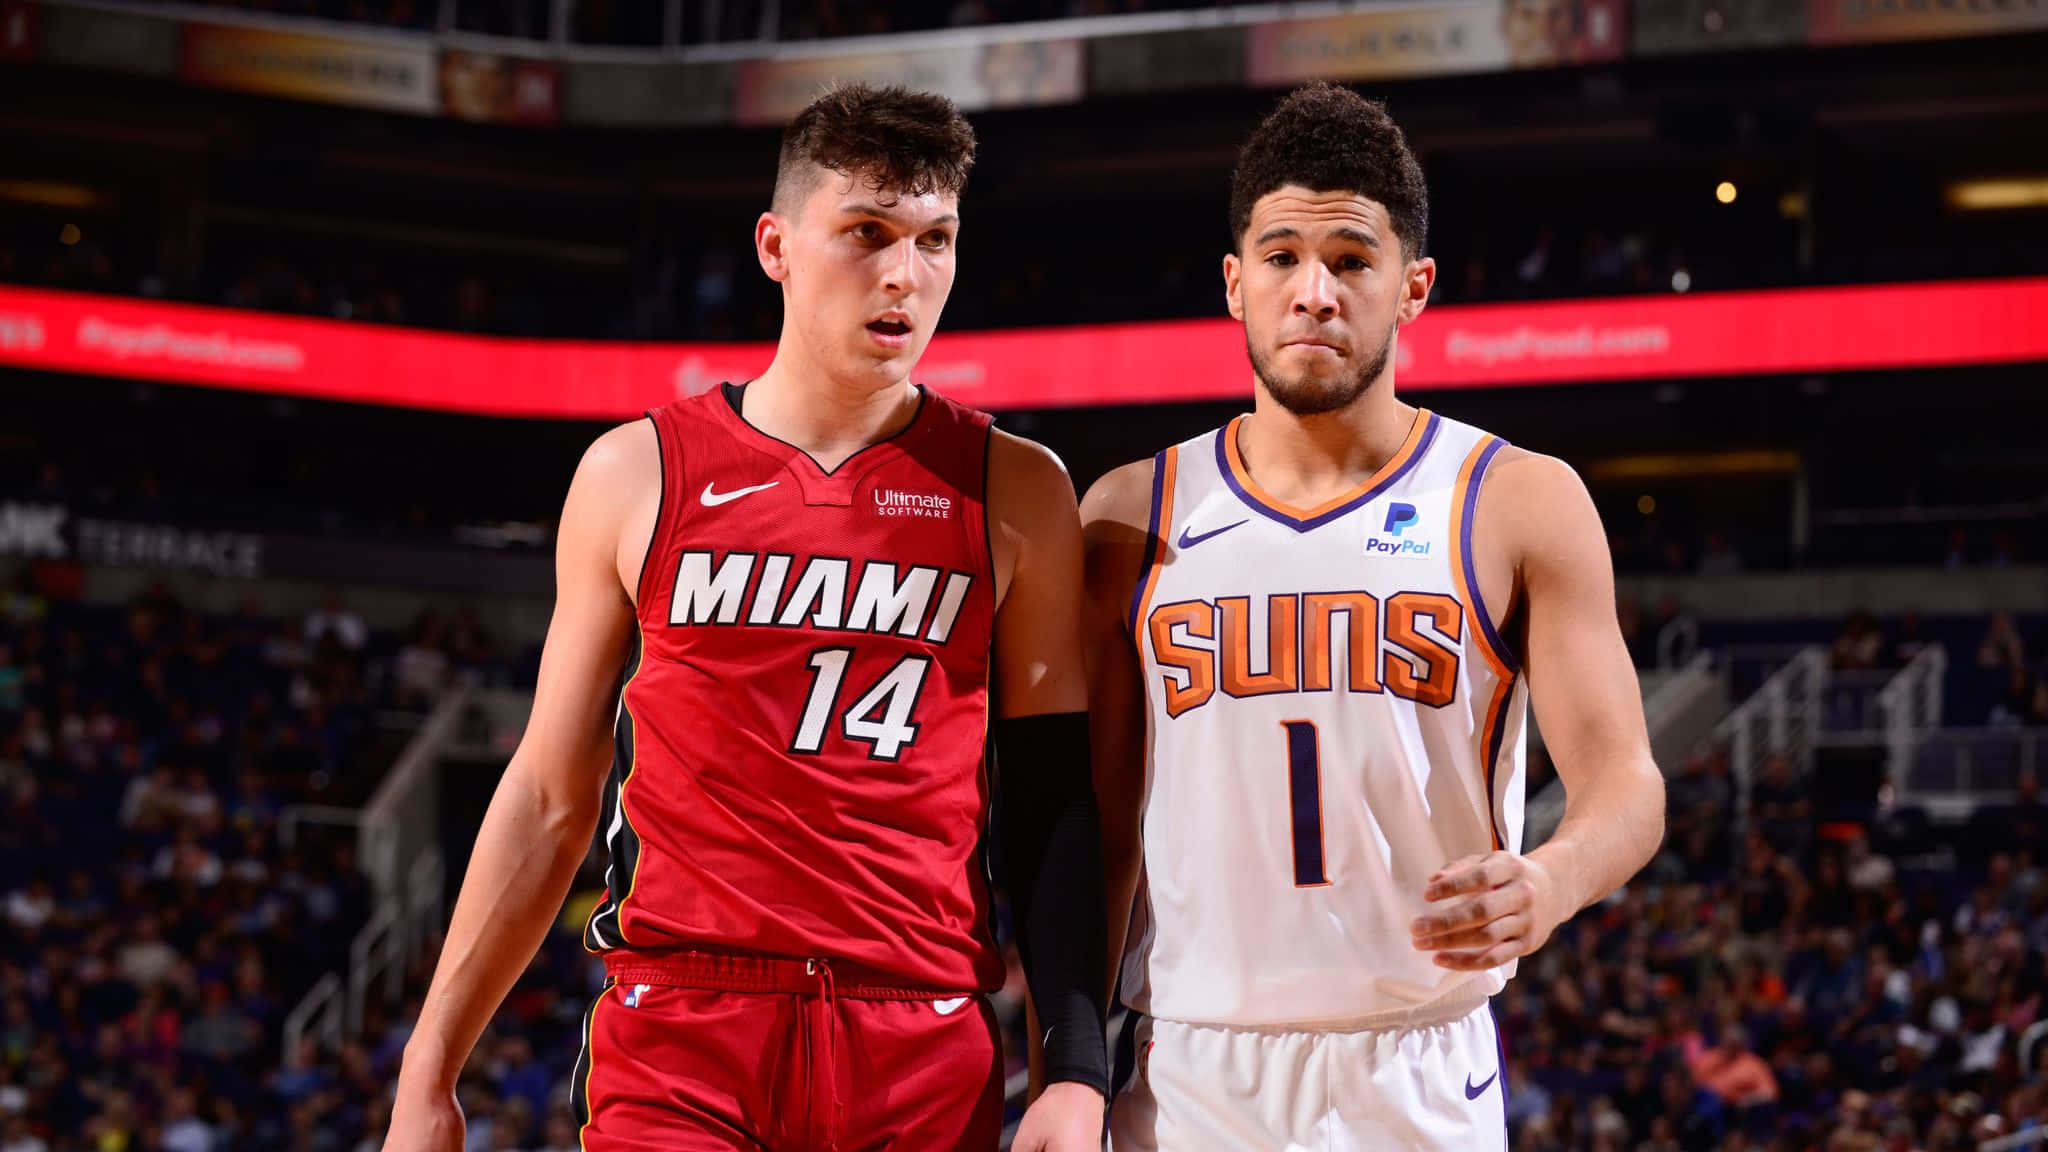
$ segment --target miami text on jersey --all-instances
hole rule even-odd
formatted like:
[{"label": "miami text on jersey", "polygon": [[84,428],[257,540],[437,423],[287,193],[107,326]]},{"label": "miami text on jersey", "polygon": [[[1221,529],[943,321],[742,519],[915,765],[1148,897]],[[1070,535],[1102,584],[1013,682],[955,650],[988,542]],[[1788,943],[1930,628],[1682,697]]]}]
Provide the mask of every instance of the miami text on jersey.
[{"label": "miami text on jersey", "polygon": [[711,551],[685,550],[679,560],[669,615],[670,626],[764,626],[917,637],[937,645],[947,643],[975,578],[969,573],[876,560],[862,561],[856,582],[851,559],[813,555],[796,568],[797,557],[782,553],[725,552],[721,560]]}]

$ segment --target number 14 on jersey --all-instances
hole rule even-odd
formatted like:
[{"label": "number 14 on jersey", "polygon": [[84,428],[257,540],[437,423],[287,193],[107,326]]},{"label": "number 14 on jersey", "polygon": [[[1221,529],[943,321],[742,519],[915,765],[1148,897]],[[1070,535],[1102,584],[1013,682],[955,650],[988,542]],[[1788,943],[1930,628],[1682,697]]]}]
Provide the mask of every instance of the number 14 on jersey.
[{"label": "number 14 on jersey", "polygon": [[932,658],[925,655],[906,655],[842,713],[838,704],[847,667],[855,649],[848,647],[830,647],[812,651],[807,662],[812,674],[811,686],[790,751],[807,754],[820,754],[836,716],[844,738],[868,744],[870,759],[895,762],[915,740],[919,727],[913,717]]}]

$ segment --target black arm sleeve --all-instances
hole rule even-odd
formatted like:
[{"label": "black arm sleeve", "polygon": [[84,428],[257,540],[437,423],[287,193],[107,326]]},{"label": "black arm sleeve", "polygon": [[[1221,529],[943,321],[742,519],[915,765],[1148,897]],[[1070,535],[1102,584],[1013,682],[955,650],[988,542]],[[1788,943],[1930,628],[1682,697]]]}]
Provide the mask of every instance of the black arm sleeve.
[{"label": "black arm sleeve", "polygon": [[1093,788],[1087,715],[1077,712],[997,720],[995,728],[996,807],[1009,899],[1028,987],[1044,1033],[1045,1083],[1074,1080],[1108,1094],[1108,1072],[1104,1036],[1105,897],[1100,841],[1100,816]]}]

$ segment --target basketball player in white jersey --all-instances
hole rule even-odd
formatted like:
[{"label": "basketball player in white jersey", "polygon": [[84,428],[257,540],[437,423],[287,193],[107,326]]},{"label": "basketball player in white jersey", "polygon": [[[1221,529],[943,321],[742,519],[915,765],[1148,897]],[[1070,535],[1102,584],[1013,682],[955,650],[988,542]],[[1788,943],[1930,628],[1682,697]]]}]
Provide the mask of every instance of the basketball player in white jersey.
[{"label": "basketball player in white jersey", "polygon": [[[1136,1013],[1135,1066],[1115,1097],[1110,1133],[1113,1149],[1483,1150],[1506,1146],[1503,1059],[1487,1002],[1565,918],[1624,883],[1653,853],[1662,833],[1663,781],[1650,756],[1635,677],[1616,623],[1610,562],[1597,512],[1568,466],[1396,398],[1394,364],[1399,329],[1422,314],[1436,271],[1424,254],[1427,208],[1422,172],[1385,110],[1345,89],[1318,83],[1292,93],[1244,145],[1231,200],[1236,249],[1222,262],[1229,312],[1243,322],[1257,382],[1252,413],[1102,478],[1085,497],[1092,629],[1092,706],[1113,916],[1130,907],[1120,993]],[[1531,698],[1568,793],[1567,814],[1552,840],[1521,855],[1525,702]]]}]

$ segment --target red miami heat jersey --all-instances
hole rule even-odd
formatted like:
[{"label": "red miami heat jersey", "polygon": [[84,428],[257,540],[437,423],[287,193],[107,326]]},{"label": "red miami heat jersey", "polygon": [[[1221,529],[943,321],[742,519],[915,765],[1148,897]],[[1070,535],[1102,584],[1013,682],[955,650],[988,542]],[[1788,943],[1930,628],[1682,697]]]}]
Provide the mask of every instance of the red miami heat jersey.
[{"label": "red miami heat jersey", "polygon": [[995,588],[983,503],[991,418],[927,391],[905,430],[824,472],[807,454],[748,425],[737,412],[738,389],[725,388],[649,412],[660,441],[663,494],[637,597],[638,634],[616,720],[616,759],[601,818],[611,857],[606,891],[585,932],[592,950],[635,953],[706,947],[829,960],[908,987],[966,991],[1000,987],[981,841],[990,797],[983,767]]}]

